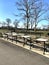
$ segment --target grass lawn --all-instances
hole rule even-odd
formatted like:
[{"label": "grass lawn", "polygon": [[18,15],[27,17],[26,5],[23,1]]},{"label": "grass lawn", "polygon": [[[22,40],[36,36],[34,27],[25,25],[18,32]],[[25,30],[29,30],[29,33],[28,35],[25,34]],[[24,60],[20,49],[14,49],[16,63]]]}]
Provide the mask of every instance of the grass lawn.
[{"label": "grass lawn", "polygon": [[[41,37],[39,36],[43,37],[41,36],[47,37],[47,35],[49,39],[49,36],[48,35],[49,31],[38,31],[34,32],[33,30],[28,30],[27,35],[31,35],[32,36],[33,35],[37,37]],[[0,29],[0,35],[1,37],[1,33],[9,32],[11,30],[5,29]],[[26,34],[27,33],[23,31],[25,30],[19,30],[18,33],[22,33]],[[16,32],[17,32],[17,31],[16,30]],[[22,31],[24,32],[21,32]]]}]

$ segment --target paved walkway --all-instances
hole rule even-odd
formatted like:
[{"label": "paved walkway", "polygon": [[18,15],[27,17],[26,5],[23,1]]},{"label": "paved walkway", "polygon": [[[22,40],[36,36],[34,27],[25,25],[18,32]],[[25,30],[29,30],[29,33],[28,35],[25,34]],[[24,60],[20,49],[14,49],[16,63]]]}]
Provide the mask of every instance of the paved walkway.
[{"label": "paved walkway", "polygon": [[15,41],[12,42],[12,41],[8,39],[9,40],[2,38],[0,38],[0,39],[5,41],[8,42],[9,42],[15,45],[19,46],[28,50],[35,52],[39,54],[48,58],[49,58],[49,52],[45,52],[45,55],[44,55],[42,50],[39,49],[41,48],[36,49],[38,48],[33,48],[32,46],[31,50],[30,50],[30,46],[27,45],[23,46],[23,43],[21,43],[17,42],[17,45]]},{"label": "paved walkway", "polygon": [[41,55],[36,53],[29,50],[27,50],[19,46],[17,46],[13,44],[12,44],[9,42],[3,41],[5,40],[0,40],[0,65],[49,65],[49,58],[47,58]]}]

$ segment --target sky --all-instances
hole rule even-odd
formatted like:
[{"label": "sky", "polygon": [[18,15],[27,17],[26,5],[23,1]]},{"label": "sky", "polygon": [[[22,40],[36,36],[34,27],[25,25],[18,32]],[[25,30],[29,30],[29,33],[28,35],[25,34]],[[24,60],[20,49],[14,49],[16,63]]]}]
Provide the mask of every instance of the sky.
[{"label": "sky", "polygon": [[[6,21],[6,18],[10,18],[12,21],[12,22],[17,18],[12,14],[14,13],[18,13],[18,11],[16,11],[16,7],[15,2],[18,0],[0,0],[0,21]],[[44,24],[47,24],[49,22],[43,21],[38,24],[39,27]],[[49,0],[45,0],[43,1],[49,3]],[[22,21],[20,24],[22,25]]]},{"label": "sky", "polygon": [[4,19],[9,18],[14,19],[16,17],[12,14],[16,11],[15,7],[15,4],[16,0],[0,0],[0,20],[6,20]]}]

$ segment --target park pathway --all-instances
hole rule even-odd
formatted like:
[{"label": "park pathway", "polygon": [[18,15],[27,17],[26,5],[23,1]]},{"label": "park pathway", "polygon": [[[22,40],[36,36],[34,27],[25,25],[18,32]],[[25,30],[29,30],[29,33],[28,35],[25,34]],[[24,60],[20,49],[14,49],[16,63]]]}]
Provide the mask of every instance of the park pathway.
[{"label": "park pathway", "polygon": [[0,40],[0,65],[49,65],[49,58],[47,58],[43,56],[29,50],[27,50],[18,46],[17,46],[13,44],[8,43],[10,42],[6,42],[2,40]]}]

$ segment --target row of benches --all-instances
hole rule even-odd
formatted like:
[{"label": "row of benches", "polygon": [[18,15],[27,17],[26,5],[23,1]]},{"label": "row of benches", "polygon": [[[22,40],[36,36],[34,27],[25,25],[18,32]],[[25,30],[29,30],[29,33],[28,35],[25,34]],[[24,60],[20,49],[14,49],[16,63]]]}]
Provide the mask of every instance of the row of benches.
[{"label": "row of benches", "polygon": [[7,41],[9,39],[13,41],[11,42],[16,41],[16,44],[19,40],[19,42],[23,43],[23,47],[25,44],[30,45],[30,50],[32,45],[33,47],[33,42],[30,36],[22,34],[18,34],[14,32],[10,33],[4,33],[3,36],[5,38],[7,38]]},{"label": "row of benches", "polygon": [[[44,42],[44,46],[42,46],[38,44],[37,45],[38,41],[35,39],[33,40],[30,36],[22,34],[18,34],[14,32],[10,33],[4,33],[3,36],[5,38],[7,38],[7,41],[9,39],[13,41],[11,42],[16,41],[16,43],[19,42],[23,43],[23,46],[26,44],[30,46],[30,50],[32,46],[33,47],[35,47],[38,48],[36,47],[44,49],[44,53],[45,51],[46,46],[45,48],[45,42],[43,41]],[[43,38],[42,40],[44,40]],[[40,39],[41,39],[41,38],[40,37]],[[40,42],[39,41],[39,43],[40,43]]]}]

